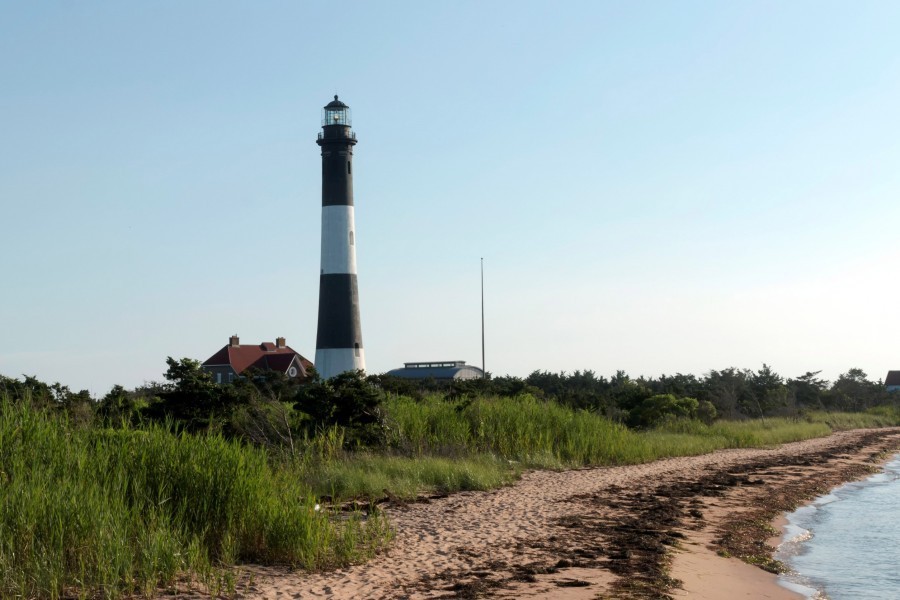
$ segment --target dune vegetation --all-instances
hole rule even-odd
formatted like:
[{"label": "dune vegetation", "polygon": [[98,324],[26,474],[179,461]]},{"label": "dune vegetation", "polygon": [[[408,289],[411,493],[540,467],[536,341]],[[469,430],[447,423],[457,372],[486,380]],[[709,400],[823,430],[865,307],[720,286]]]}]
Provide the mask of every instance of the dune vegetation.
[{"label": "dune vegetation", "polygon": [[822,406],[754,419],[719,420],[711,402],[671,393],[647,394],[618,404],[618,411],[572,405],[537,390],[402,390],[387,381],[350,374],[297,387],[264,379],[218,388],[189,363],[172,361],[178,374],[152,391],[115,388],[100,401],[28,378],[24,381],[0,377],[0,598],[27,598],[152,596],[159,590],[199,585],[214,593],[228,593],[235,588],[235,566],[246,563],[277,564],[314,571],[366,560],[389,544],[394,532],[375,502],[467,490],[484,490],[511,483],[526,469],[621,465],[732,448],[768,446],[830,434],[834,429],[898,425],[900,414],[895,403],[884,403],[855,412],[831,411]]},{"label": "dune vegetation", "polygon": [[314,570],[365,559],[391,538],[385,521],[376,513],[335,520],[317,508],[317,499],[295,474],[269,459],[265,450],[224,438],[220,433],[197,435],[176,432],[171,426],[151,424],[141,429],[94,429],[74,426],[64,417],[4,398],[0,399],[0,594],[5,598],[52,598],[75,595],[116,597],[137,592],[150,596],[159,586],[175,584],[180,576],[194,577],[210,589],[227,590],[235,581],[227,567],[238,562],[284,563]]}]

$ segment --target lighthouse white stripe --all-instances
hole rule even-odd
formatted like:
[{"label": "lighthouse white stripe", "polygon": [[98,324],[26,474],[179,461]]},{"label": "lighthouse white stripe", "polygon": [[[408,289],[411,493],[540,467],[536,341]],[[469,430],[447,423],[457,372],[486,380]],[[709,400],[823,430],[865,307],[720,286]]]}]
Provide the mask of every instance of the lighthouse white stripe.
[{"label": "lighthouse white stripe", "polygon": [[315,357],[315,367],[320,376],[324,379],[328,379],[343,372],[358,369],[365,370],[365,356],[363,348],[357,350],[352,348],[342,349],[317,349]]},{"label": "lighthouse white stripe", "polygon": [[356,274],[354,207],[345,205],[329,205],[322,208],[321,270],[322,274],[332,274],[336,273],[351,274]]}]

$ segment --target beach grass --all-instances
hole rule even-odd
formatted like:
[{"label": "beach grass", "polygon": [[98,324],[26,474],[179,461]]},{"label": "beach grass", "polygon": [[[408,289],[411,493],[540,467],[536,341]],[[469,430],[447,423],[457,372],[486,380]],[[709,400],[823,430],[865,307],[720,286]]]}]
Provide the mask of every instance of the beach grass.
[{"label": "beach grass", "polygon": [[510,482],[522,468],[563,468],[633,464],[664,458],[701,454],[729,448],[766,447],[823,436],[840,429],[900,425],[900,412],[885,406],[862,413],[812,412],[800,417],[720,421],[710,424],[688,419],[674,420],[652,429],[635,431],[593,412],[572,409],[525,394],[517,397],[479,397],[471,400],[451,401],[437,394],[418,401],[401,395],[390,398],[385,404],[389,434],[387,448],[350,452],[343,450],[344,433],[340,427],[333,427],[308,440],[302,460],[293,460],[289,470],[299,474],[317,495],[346,498],[378,497],[382,492],[396,498],[412,498],[418,493],[444,493],[452,491],[489,489]]},{"label": "beach grass", "polygon": [[882,406],[869,409],[864,412],[844,412],[810,411],[805,418],[811,422],[824,423],[834,430],[841,430],[865,428],[874,428],[900,425],[900,409],[894,406]]},{"label": "beach grass", "polygon": [[[510,483],[525,469],[557,469],[634,464],[665,458],[702,454],[729,448],[763,447],[828,435],[832,431],[826,422],[784,418],[717,422],[710,425],[694,420],[676,420],[651,430],[635,431],[593,412],[575,410],[525,394],[518,397],[482,397],[461,401],[449,401],[438,394],[417,400],[402,396],[389,398],[385,406],[390,434],[389,447],[380,452],[341,452],[339,445],[314,442],[318,449],[294,467],[311,489],[321,496],[374,499],[387,497],[410,499],[420,495],[487,489]],[[340,440],[339,430],[331,430],[327,435]]]},{"label": "beach grass", "polygon": [[393,436],[391,444],[399,450],[414,456],[425,455],[463,456],[475,454],[488,454],[526,464],[531,467],[557,468],[589,464],[624,464],[646,460],[637,435],[626,427],[595,413],[567,408],[557,403],[540,400],[528,394],[515,397],[481,397],[460,402],[449,402],[439,396],[430,396],[418,401],[403,397],[392,397],[385,406]]},{"label": "beach grass", "polygon": [[403,500],[412,500],[424,494],[443,494],[460,491],[488,490],[512,483],[522,470],[514,463],[500,459],[493,455],[485,454],[462,458],[453,458],[429,456],[410,457],[381,455],[372,453],[353,453],[340,460],[328,461],[315,466],[306,465],[303,471],[306,483],[321,496],[336,498],[365,498],[372,499],[388,497]]},{"label": "beach grass", "polygon": [[[885,426],[900,423],[896,409],[873,410],[866,413],[809,413],[801,417],[703,423],[696,420],[672,420],[652,430],[632,430],[601,415],[523,394],[516,397],[479,397],[453,400],[437,395],[416,399],[393,395],[384,402],[385,445],[348,451],[344,429],[334,426],[304,440],[296,453],[266,451],[213,433],[187,434],[165,424],[112,428],[78,426],[59,414],[31,406],[29,402],[0,398],[0,598],[118,597],[153,593],[194,580],[214,591],[228,592],[234,585],[233,565],[246,562],[288,565],[313,570],[363,561],[388,543],[393,534],[385,518],[376,511],[336,513],[343,500],[410,499],[423,495],[490,489],[511,483],[526,469],[635,464],[663,458],[702,454],[725,448],[763,447],[825,435],[838,428]],[[316,509],[323,498],[335,509]]]},{"label": "beach grass", "polygon": [[391,534],[382,517],[333,519],[316,507],[316,497],[294,474],[273,467],[264,451],[224,439],[221,435],[179,435],[170,427],[156,425],[140,430],[92,430],[72,426],[65,419],[4,398],[0,402],[0,596],[5,598],[116,597],[141,593],[148,595],[161,586],[171,586],[187,574],[211,588],[228,582],[227,568],[239,561],[289,564],[306,568],[318,568],[363,560],[387,541]]},{"label": "beach grass", "polygon": [[482,397],[463,402],[449,402],[436,395],[417,401],[402,397],[392,398],[385,406],[394,435],[393,446],[412,455],[438,455],[461,456],[485,453],[538,468],[559,468],[599,465],[633,464],[668,457],[700,454],[724,448],[761,447],[827,435],[832,431],[829,425],[820,420],[777,418],[717,422],[709,425],[696,420],[674,420],[652,430],[635,431],[595,413],[572,409],[525,394],[517,397]]},{"label": "beach grass", "polygon": [[686,435],[700,446],[712,444],[718,448],[740,448],[763,447],[829,435],[832,430],[826,423],[793,418],[768,418],[737,421],[719,421],[712,424],[707,424],[694,420],[680,420],[666,424],[647,434],[648,436],[677,434]]}]

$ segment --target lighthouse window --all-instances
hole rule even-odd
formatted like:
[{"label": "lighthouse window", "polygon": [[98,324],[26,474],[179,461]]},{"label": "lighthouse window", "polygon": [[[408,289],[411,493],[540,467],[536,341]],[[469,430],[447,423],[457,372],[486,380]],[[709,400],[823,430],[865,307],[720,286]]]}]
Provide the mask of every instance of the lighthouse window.
[{"label": "lighthouse window", "polygon": [[349,243],[350,245],[354,245],[354,235],[353,231],[350,231],[349,234]]},{"label": "lighthouse window", "polygon": [[352,173],[351,169],[351,165],[350,161],[348,161],[347,166],[347,170],[348,174],[350,174]]},{"label": "lighthouse window", "polygon": [[355,346],[355,356],[358,357],[360,356],[360,347],[358,343],[356,343]]}]

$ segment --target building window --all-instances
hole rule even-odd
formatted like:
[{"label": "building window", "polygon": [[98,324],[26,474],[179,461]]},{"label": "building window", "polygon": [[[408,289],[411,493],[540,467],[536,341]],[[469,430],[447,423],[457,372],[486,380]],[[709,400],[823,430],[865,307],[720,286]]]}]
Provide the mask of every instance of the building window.
[{"label": "building window", "polygon": [[352,172],[351,167],[351,163],[352,162],[348,161],[347,166],[347,170],[348,174],[351,174]]},{"label": "building window", "polygon": [[229,383],[232,383],[234,378],[234,373],[229,373],[228,375],[228,379]]},{"label": "building window", "polygon": [[216,374],[216,380],[217,384],[221,384],[222,382],[222,373],[220,372]]},{"label": "building window", "polygon": [[352,230],[349,233],[349,243],[350,245],[354,245],[354,234]]},{"label": "building window", "polygon": [[356,357],[360,357],[360,346],[357,342],[355,345],[355,355]]}]

